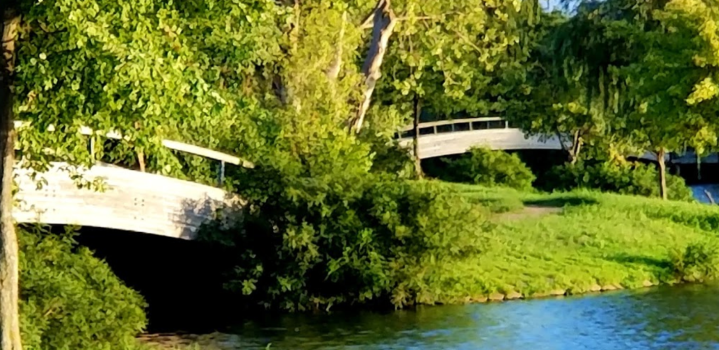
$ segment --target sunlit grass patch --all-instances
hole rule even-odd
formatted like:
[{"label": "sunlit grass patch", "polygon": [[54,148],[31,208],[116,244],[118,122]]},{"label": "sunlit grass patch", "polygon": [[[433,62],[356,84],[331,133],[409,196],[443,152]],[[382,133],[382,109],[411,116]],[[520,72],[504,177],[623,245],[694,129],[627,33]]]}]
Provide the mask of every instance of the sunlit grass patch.
[{"label": "sunlit grass patch", "polygon": [[[634,288],[656,283],[675,283],[681,279],[674,270],[670,256],[673,251],[682,250],[696,242],[719,243],[716,232],[719,227],[719,208],[696,203],[668,202],[650,198],[599,193],[588,191],[548,194],[525,192],[502,188],[483,188],[478,186],[446,184],[447,187],[479,204],[502,203],[516,211],[532,206],[562,208],[561,212],[538,216],[512,216],[512,220],[499,220],[487,235],[489,244],[482,253],[454,262],[452,272],[446,271],[442,273],[459,276],[468,293],[506,293],[515,291],[527,296],[563,289],[569,294],[586,292],[601,287]],[[452,292],[445,292],[450,300],[455,298]]]}]

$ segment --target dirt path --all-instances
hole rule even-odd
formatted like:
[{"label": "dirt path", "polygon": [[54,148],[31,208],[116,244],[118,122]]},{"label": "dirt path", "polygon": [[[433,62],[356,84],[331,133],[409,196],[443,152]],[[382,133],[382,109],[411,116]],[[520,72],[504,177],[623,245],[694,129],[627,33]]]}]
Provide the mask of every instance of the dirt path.
[{"label": "dirt path", "polygon": [[538,206],[528,205],[521,210],[512,212],[497,214],[496,217],[500,220],[507,220],[511,221],[544,216],[546,215],[557,214],[561,213],[563,209],[558,207],[542,206]]}]

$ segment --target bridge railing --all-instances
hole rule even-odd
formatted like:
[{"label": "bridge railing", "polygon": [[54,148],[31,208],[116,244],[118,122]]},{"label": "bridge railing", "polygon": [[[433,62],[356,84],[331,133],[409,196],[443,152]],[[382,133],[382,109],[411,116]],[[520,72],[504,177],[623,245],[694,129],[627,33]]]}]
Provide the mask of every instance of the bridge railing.
[{"label": "bridge railing", "polygon": [[[481,117],[477,118],[473,118],[446,120],[420,123],[418,128],[420,136],[467,131],[487,130],[510,129],[517,129],[512,123],[500,117]],[[414,137],[414,126],[410,125],[401,129],[397,136],[401,139]]]},{"label": "bridge railing", "polygon": [[[254,166],[252,163],[236,156],[213,150],[177,141],[164,139],[162,142],[163,147],[181,152],[193,154],[206,158],[216,160],[220,162],[217,175],[217,185],[221,187],[224,181],[225,167],[226,163],[251,168]],[[102,135],[110,139],[120,140],[125,139],[121,134],[115,131],[110,131]],[[80,134],[88,136],[99,134],[97,132],[88,127],[80,127]],[[20,130],[30,124],[24,121],[14,121],[15,128]],[[91,153],[95,150],[94,138],[89,138],[89,146]],[[47,131],[53,132],[56,128],[50,124]]]}]

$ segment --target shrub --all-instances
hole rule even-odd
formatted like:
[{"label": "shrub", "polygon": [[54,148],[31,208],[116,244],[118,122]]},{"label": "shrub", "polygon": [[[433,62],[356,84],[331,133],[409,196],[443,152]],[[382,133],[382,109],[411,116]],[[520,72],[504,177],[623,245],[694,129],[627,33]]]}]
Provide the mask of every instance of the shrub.
[{"label": "shrub", "polygon": [[489,186],[504,186],[519,189],[530,189],[535,178],[531,171],[520,159],[516,154],[511,154],[501,151],[497,151],[486,148],[473,148],[466,154],[462,155],[459,159],[447,161],[447,167],[445,179],[450,181],[484,185]]},{"label": "shrub", "polygon": [[[545,190],[552,191],[566,191],[578,188],[596,189],[606,192],[654,197],[659,197],[658,171],[654,166],[636,162],[619,163],[611,162],[597,163],[593,164],[580,162],[573,165],[567,164],[553,168],[547,178]],[[678,176],[667,174],[667,185],[669,199],[687,201],[692,200],[692,194],[682,178]]]},{"label": "shrub", "polygon": [[272,194],[262,199],[249,201],[245,215],[245,225],[242,229],[228,230],[208,226],[204,239],[237,247],[237,262],[230,269],[228,288],[242,293],[254,304],[293,311],[352,304],[389,303],[399,306],[418,302],[432,303],[441,290],[432,264],[446,261],[481,251],[484,244],[483,229],[486,224],[484,211],[434,183],[403,181],[384,175],[368,174],[350,183],[322,183],[316,178],[281,178],[267,174],[258,176],[264,186],[260,192]]},{"label": "shrub", "polygon": [[692,282],[698,282],[719,277],[719,246],[714,242],[707,242],[692,243],[682,251],[674,252],[671,258],[672,267],[674,272],[677,277],[685,281]]},{"label": "shrub", "polygon": [[55,235],[34,228],[30,230],[20,230],[21,325],[24,347],[29,350],[36,349],[50,350],[55,349],[132,349],[136,345],[135,336],[144,329],[146,322],[143,299],[138,293],[127,287],[115,276],[106,263],[94,257],[87,248],[78,246],[73,240],[71,232],[61,235]]}]

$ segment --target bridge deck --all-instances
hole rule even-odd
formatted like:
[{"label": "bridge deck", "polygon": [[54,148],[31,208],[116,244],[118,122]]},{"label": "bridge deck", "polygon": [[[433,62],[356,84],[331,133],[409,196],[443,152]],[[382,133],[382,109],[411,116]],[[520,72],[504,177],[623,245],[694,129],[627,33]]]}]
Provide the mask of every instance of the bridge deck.
[{"label": "bridge deck", "polygon": [[[481,130],[459,131],[443,133],[423,135],[419,136],[420,156],[423,159],[465,153],[473,146],[486,146],[492,149],[505,150],[539,149],[544,150],[561,150],[562,147],[557,137],[548,137],[544,139],[534,136],[526,138],[523,132],[519,129],[491,129],[487,130]],[[403,138],[399,143],[408,147],[413,142],[411,138]]]},{"label": "bridge deck", "polygon": [[[534,136],[526,136],[521,129],[512,127],[507,121],[498,117],[483,117],[481,118],[446,120],[423,123],[419,124],[419,158],[424,159],[466,153],[471,147],[484,146],[497,150],[563,150],[560,139],[554,135]],[[411,148],[413,140],[413,127],[409,126],[402,129],[400,137],[400,145]],[[653,161],[657,159],[655,153],[647,152],[637,158]],[[567,150],[571,145],[571,141],[566,146]],[[665,159],[669,160],[671,156],[667,155]]]},{"label": "bridge deck", "polygon": [[226,192],[218,188],[148,173],[139,172],[109,165],[97,165],[83,173],[83,177],[88,180],[98,177],[103,179],[106,190],[101,193],[90,189],[79,189],[70,177],[68,172],[64,171],[65,164],[57,163],[47,172],[38,175],[48,183],[38,189],[37,182],[29,177],[29,171],[17,169],[17,180],[19,191],[16,196],[17,203],[13,215],[16,221],[22,223],[40,222],[50,224],[69,224],[139,232],[189,240],[196,238],[197,230],[201,223],[208,218],[219,208],[228,208],[240,204],[236,198],[229,197]]}]

